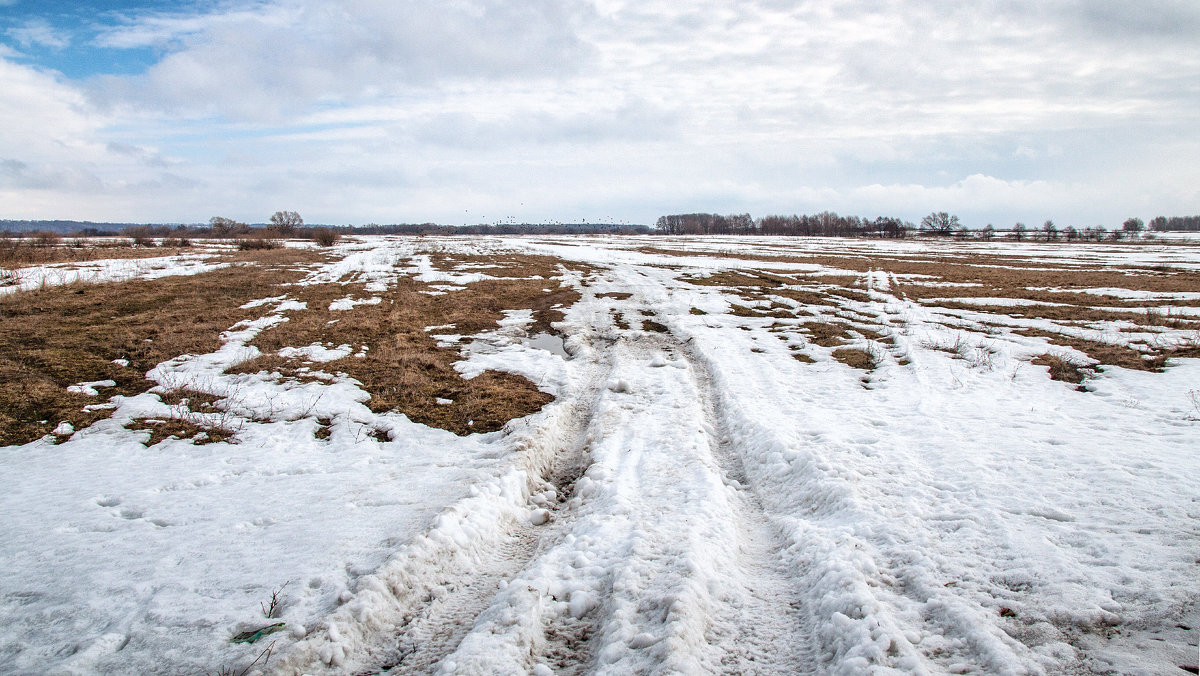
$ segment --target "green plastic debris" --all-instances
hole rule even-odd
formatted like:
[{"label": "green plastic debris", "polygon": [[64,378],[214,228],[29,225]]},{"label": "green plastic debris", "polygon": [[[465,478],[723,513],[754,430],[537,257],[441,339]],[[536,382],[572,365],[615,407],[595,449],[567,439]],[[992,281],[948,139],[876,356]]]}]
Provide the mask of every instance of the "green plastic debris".
[{"label": "green plastic debris", "polygon": [[252,630],[244,631],[234,635],[230,640],[231,643],[243,643],[250,644],[255,642],[265,636],[281,630],[285,625],[284,621]]}]

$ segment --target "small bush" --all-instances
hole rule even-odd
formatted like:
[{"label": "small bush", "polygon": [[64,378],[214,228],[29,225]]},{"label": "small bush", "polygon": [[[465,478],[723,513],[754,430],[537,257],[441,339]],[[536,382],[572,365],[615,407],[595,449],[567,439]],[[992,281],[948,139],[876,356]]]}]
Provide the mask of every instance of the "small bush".
[{"label": "small bush", "polygon": [[276,240],[270,239],[263,237],[251,237],[247,238],[242,238],[237,240],[238,250],[242,251],[259,250],[268,250],[277,249],[283,246]]},{"label": "small bush", "polygon": [[312,236],[313,240],[319,245],[323,247],[329,247],[336,243],[341,238],[341,234],[329,228],[318,228],[313,231]]}]

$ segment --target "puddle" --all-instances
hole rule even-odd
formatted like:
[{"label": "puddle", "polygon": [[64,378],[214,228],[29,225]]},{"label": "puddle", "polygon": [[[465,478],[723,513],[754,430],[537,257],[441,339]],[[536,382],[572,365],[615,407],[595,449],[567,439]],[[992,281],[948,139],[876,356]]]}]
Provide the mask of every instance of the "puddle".
[{"label": "puddle", "polygon": [[543,333],[539,333],[524,339],[522,342],[528,346],[548,351],[565,359],[569,359],[570,355],[566,352],[562,338],[553,334]]}]

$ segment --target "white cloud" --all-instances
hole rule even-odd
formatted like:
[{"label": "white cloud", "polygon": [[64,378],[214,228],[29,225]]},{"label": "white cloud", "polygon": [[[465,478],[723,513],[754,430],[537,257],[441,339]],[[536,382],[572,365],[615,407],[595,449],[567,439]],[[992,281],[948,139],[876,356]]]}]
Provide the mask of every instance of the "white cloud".
[{"label": "white cloud", "polygon": [[45,19],[32,19],[20,26],[8,29],[5,33],[24,47],[41,46],[59,49],[67,47],[70,43],[70,37],[63,32],[55,29]]},{"label": "white cloud", "polygon": [[587,56],[586,46],[576,37],[576,28],[588,12],[581,0],[512,3],[490,0],[470,3],[421,0],[401,3],[379,0],[328,3],[315,0],[289,0],[248,10],[198,16],[150,16],[103,34],[98,43],[113,47],[170,46],[168,55],[141,76],[100,78],[93,94],[109,105],[130,102],[161,107],[177,113],[224,114],[243,119],[280,119],[328,101],[360,102],[384,96],[406,96],[425,87],[464,82],[554,78],[577,69]]},{"label": "white cloud", "polygon": [[59,181],[57,209],[73,203],[96,218],[204,220],[215,212],[256,221],[278,208],[297,209],[314,221],[458,220],[468,211],[472,219],[618,217],[652,222],[661,212],[687,210],[779,212],[833,210],[864,215],[894,214],[911,219],[943,208],[983,221],[1123,218],[1128,210],[1200,211],[1200,176],[1191,159],[1200,145],[1200,56],[1187,38],[1200,23],[1200,6],[1189,0],[1149,0],[1143,17],[1118,0],[1014,0],[905,2],[901,0],[748,0],[734,4],[719,0],[536,0],[522,4],[495,0],[266,0],[234,1],[208,13],[138,15],[101,32],[94,42],[109,49],[160,49],[163,58],[139,75],[98,77],[83,86],[4,62],[0,75],[29,81],[10,104],[0,101],[0,121],[19,131],[0,140],[6,203],[40,210]]}]

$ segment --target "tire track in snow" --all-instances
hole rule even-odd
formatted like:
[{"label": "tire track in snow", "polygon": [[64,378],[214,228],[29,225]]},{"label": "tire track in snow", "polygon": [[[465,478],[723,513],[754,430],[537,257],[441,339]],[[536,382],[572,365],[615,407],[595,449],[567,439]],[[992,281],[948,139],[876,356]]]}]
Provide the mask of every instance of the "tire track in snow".
[{"label": "tire track in snow", "polygon": [[[726,561],[728,588],[715,595],[707,609],[705,640],[717,649],[705,667],[709,672],[747,674],[806,673],[815,670],[806,615],[800,611],[801,599],[781,554],[786,542],[762,506],[761,499],[748,485],[740,449],[731,441],[723,404],[724,393],[717,392],[703,360],[697,357],[689,340],[681,341],[675,333],[656,334],[650,345],[673,359],[678,357],[687,375],[685,384],[698,403],[699,423],[703,443],[697,446],[698,460],[712,467],[726,491],[728,507],[725,530],[735,534],[732,558]],[[671,298],[673,290],[635,270],[622,270],[628,290],[639,292],[646,309],[658,306]],[[672,318],[645,312],[658,323],[670,326]],[[680,429],[679,438],[687,438],[687,430]],[[693,421],[680,419],[681,427]]]},{"label": "tire track in snow", "polygon": [[[562,538],[566,525],[571,521],[575,505],[568,502],[574,482],[586,467],[587,453],[581,437],[587,429],[587,409],[574,402],[571,422],[573,442],[569,449],[559,454],[532,502],[543,515],[513,522],[504,540],[491,550],[477,568],[462,571],[443,582],[425,607],[407,623],[397,638],[398,660],[380,666],[376,673],[435,673],[446,656],[454,650],[502,588],[522,571],[536,555]],[[594,398],[596,388],[592,388],[585,400]],[[559,525],[546,526],[551,521]]]},{"label": "tire track in snow", "polygon": [[583,438],[588,428],[592,401],[604,381],[598,380],[590,385],[582,396],[570,402],[571,412],[565,422],[564,435],[572,441],[551,459],[549,468],[538,473],[542,478],[532,502],[543,513],[512,522],[504,540],[488,551],[478,567],[461,571],[440,585],[428,604],[403,628],[396,640],[400,656],[393,663],[382,665],[378,673],[435,673],[444,658],[453,651],[475,623],[477,617],[487,609],[499,590],[522,571],[539,551],[549,546],[562,535],[562,528],[545,529],[543,518],[568,522],[573,514],[566,499],[575,481],[587,464],[587,453]]},{"label": "tire track in snow", "polygon": [[557,499],[568,492],[587,461],[584,439],[595,394],[602,389],[606,378],[601,363],[579,365],[586,385],[563,398],[545,418],[519,433],[515,446],[521,457],[506,473],[483,486],[472,487],[470,496],[443,511],[429,531],[410,542],[379,570],[359,580],[355,596],[334,613],[322,628],[295,645],[271,671],[278,674],[341,673],[372,674],[395,673],[432,673],[465,636],[499,590],[531,561],[562,528],[549,530],[531,520],[537,510],[568,523],[577,504]]},{"label": "tire track in snow", "polygon": [[676,338],[651,332],[623,331],[608,351],[614,369],[608,388],[598,396],[586,438],[593,463],[576,483],[580,514],[561,525],[564,535],[546,541],[528,567],[507,583],[454,651],[439,664],[439,673],[796,673],[804,670],[796,650],[803,634],[785,572],[774,553],[779,541],[726,478],[701,391]]},{"label": "tire track in snow", "polygon": [[722,404],[723,393],[715,392],[711,376],[684,342],[677,345],[688,361],[708,420],[705,429],[709,436],[714,456],[722,471],[724,482],[738,490],[732,502],[735,508],[732,516],[739,534],[737,564],[746,594],[740,603],[729,604],[719,610],[710,635],[712,639],[730,646],[721,663],[726,673],[749,674],[801,673],[815,671],[815,662],[809,640],[808,617],[801,612],[802,600],[781,554],[786,545],[778,529],[774,527],[758,495],[748,487],[743,458],[729,437]]}]

